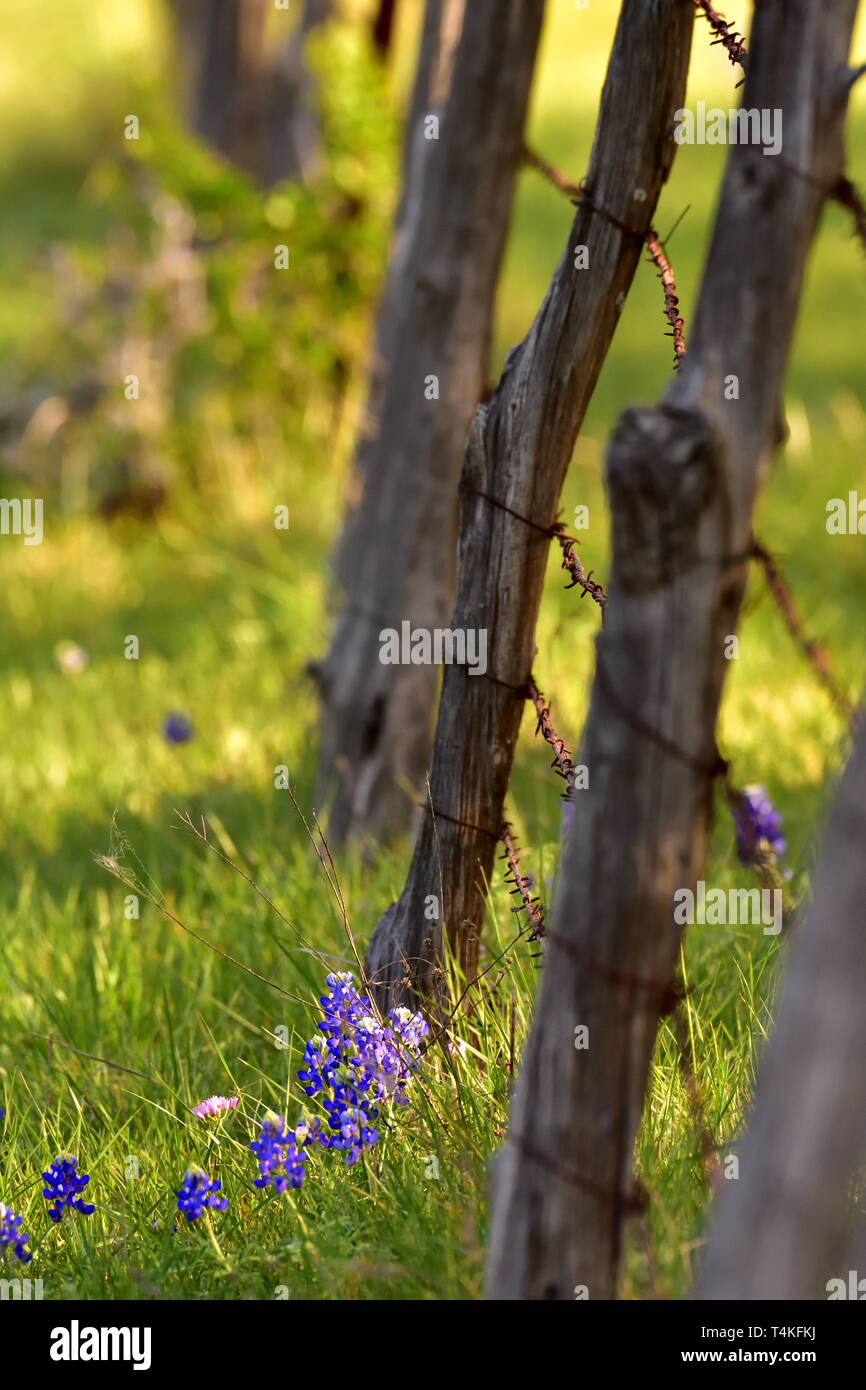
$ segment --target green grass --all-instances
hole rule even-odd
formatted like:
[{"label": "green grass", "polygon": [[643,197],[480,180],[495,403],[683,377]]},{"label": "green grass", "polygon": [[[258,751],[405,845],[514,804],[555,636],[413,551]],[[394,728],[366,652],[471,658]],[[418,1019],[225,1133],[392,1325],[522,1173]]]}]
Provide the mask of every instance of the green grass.
[{"label": "green grass", "polygon": [[[207,819],[214,845],[244,868],[320,953],[344,964],[349,950],[338,908],[289,795],[274,786],[274,768],[287,765],[301,806],[311,805],[316,711],[304,664],[323,649],[328,631],[326,559],[339,522],[341,492],[363,396],[363,357],[350,352],[349,407],[333,429],[329,390],[310,367],[311,389],[285,409],[271,375],[253,385],[253,423],[239,426],[216,393],[205,411],[209,487],[178,486],[156,521],[105,523],[76,511],[53,516],[42,547],[0,542],[0,973],[0,1106],[0,1199],[24,1215],[47,1298],[193,1297],[472,1298],[480,1294],[488,1160],[506,1125],[511,1007],[519,1049],[532,1005],[533,968],[519,952],[452,1073],[437,1059],[378,1149],[356,1168],[317,1158],[302,1192],[282,1201],[257,1191],[248,1143],[263,1104],[294,1117],[302,1098],[293,1078],[303,1040],[313,1031],[324,966],[242,878],[177,827],[175,810]],[[825,502],[855,486],[865,431],[866,363],[857,351],[866,304],[866,274],[841,213],[830,211],[812,259],[788,385],[789,443],[775,462],[757,516],[757,532],[781,554],[810,632],[828,643],[837,674],[853,693],[863,688],[863,543],[825,533]],[[42,35],[31,65],[0,67],[0,110],[19,117],[4,123],[6,217],[0,237],[0,345],[13,361],[28,359],[56,322],[43,248],[62,240],[98,261],[111,228],[111,207],[77,196],[107,120],[127,111],[122,54],[145,87],[158,69],[159,32],[146,5],[128,6],[119,31],[104,6],[60,6],[80,58],[56,105],[47,96],[71,38],[65,27]],[[720,742],[740,782],[764,782],[785,817],[793,899],[804,896],[826,807],[846,750],[845,732],[755,576],[749,592],[722,712]],[[733,1152],[772,1004],[779,944],[740,927],[692,927],[685,948],[689,1032],[710,1126],[725,1152]],[[709,1198],[672,1034],[662,1027],[636,1152],[639,1176],[652,1196],[645,1231],[633,1230],[622,1283],[625,1297],[687,1297]],[[653,268],[640,269],[567,478],[562,510],[591,508],[581,553],[603,578],[609,559],[601,464],[605,438],[620,408],[659,395],[671,366]],[[614,5],[581,12],[556,6],[546,34],[532,114],[531,141],[576,179],[585,171]],[[498,309],[494,361],[526,330],[565,240],[571,207],[529,170],[522,173]],[[563,736],[575,743],[584,717],[597,613],[563,589],[557,558],[551,556],[535,668]],[[670,247],[688,331],[722,158],[684,146],[657,220],[663,232],[692,204]],[[508,802],[532,871],[549,899],[559,853],[559,789],[527,719]],[[406,876],[408,840],[367,863],[348,851],[337,862],[351,928],[361,946]],[[94,1217],[55,1229],[47,1222],[39,1173],[59,1151],[72,1148],[90,1170]],[[173,1197],[189,1161],[218,1166],[231,1207],[214,1221],[218,1250],[204,1228],[171,1234]],[[134,878],[217,951],[200,944],[140,896],[140,919],[125,916],[126,887],[94,861],[105,852],[121,853]],[[732,72],[698,27],[691,92],[728,105]],[[749,885],[735,861],[729,816],[719,804],[706,879],[716,886]],[[188,1111],[208,1093],[239,1091],[241,1103],[216,1140]],[[498,875],[491,886],[484,948],[491,960],[510,937],[509,900]],[[367,267],[384,237],[388,201],[374,196],[359,254]],[[168,709],[186,711],[197,731],[190,744],[171,749],[159,732]],[[82,643],[91,660],[80,676],[63,676],[53,654],[62,640]],[[852,171],[865,182],[863,97],[851,124]],[[309,332],[287,311],[282,349],[290,359]],[[273,498],[291,503],[291,531],[274,531]],[[353,312],[352,346],[369,321],[372,293]],[[95,111],[88,110],[94,74],[110,73]],[[139,637],[140,660],[124,660],[124,637]],[[221,950],[273,983],[274,989],[225,959]],[[292,1047],[274,1045],[284,1027]]]}]

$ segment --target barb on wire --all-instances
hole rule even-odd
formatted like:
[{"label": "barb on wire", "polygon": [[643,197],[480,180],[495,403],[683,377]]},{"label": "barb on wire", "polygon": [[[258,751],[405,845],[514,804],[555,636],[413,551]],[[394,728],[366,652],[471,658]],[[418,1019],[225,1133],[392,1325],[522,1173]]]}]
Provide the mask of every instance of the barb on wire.
[{"label": "barb on wire", "polygon": [[752,554],[762,567],[771,593],[795,642],[810,663],[817,677],[829,694],[835,706],[849,725],[854,726],[857,721],[857,714],[854,704],[838,683],[832,671],[827,653],[821,644],[807,636],[803,628],[794,597],[773,556],[753,535],[752,540]]},{"label": "barb on wire", "polygon": [[530,940],[539,940],[545,935],[544,912],[540,899],[532,894],[532,883],[522,873],[517,856],[517,848],[508,822],[503,822],[500,837],[504,846],[505,852],[502,857],[507,860],[508,866],[506,881],[513,883],[512,894],[520,897],[521,902],[512,908],[514,913],[526,912],[529,929]]},{"label": "barb on wire", "polygon": [[561,546],[563,553],[562,568],[567,570],[571,576],[571,583],[565,588],[580,587],[584,595],[589,594],[602,609],[606,606],[607,597],[601,584],[592,579],[593,571],[585,572],[574,547],[578,542],[572,537],[568,536],[562,524],[558,522],[551,527],[551,533]]},{"label": "barb on wire", "polygon": [[678,299],[673,271],[666,257],[661,243],[654,229],[650,229],[646,236],[645,240],[651,259],[658,269],[664,292],[665,315],[671,327],[671,332],[666,336],[673,337],[674,353],[674,368],[678,368],[682,357],[686,355],[686,350],[683,331],[684,323],[678,312]]},{"label": "barb on wire", "polygon": [[716,37],[711,42],[711,46],[721,44],[727,52],[732,65],[739,65],[745,72],[748,54],[744,37],[735,31],[732,24],[721,15],[708,0],[694,0],[695,5],[707,20]]},{"label": "barb on wire", "polygon": [[830,195],[832,199],[848,210],[853,216],[856,234],[864,250],[866,250],[866,207],[859,191],[853,183],[845,176],[841,175],[832,188]]},{"label": "barb on wire", "polygon": [[553,750],[554,757],[551,765],[567,784],[562,800],[573,801],[575,773],[570,751],[563,740],[557,735],[551,721],[551,706],[546,704],[533,676],[529,677],[529,697],[537,711],[537,720],[536,735],[540,732]]}]

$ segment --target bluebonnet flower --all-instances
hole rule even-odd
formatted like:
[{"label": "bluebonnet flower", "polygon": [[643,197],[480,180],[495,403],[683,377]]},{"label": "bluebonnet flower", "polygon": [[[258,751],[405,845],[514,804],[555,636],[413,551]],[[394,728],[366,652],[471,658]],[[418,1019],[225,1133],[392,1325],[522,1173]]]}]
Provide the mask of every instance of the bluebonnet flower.
[{"label": "bluebonnet flower", "polygon": [[412,1014],[408,1008],[401,1006],[390,1010],[389,1019],[395,1035],[414,1052],[418,1051],[422,1041],[429,1033],[429,1026],[420,1013]]},{"label": "bluebonnet flower", "polygon": [[744,787],[733,808],[738,854],[741,863],[745,865],[752,864],[761,852],[770,853],[775,861],[779,860],[787,850],[786,842],[780,833],[781,819],[762,786],[753,786]]},{"label": "bluebonnet flower", "polygon": [[320,1121],[314,1117],[303,1117],[294,1130],[287,1128],[283,1117],[270,1110],[265,1115],[259,1140],[251,1142],[250,1146],[258,1161],[260,1175],[253,1184],[261,1189],[272,1185],[278,1193],[283,1194],[288,1186],[299,1188],[303,1181],[306,1158],[305,1147],[314,1142],[320,1142]]},{"label": "bluebonnet flower", "polygon": [[85,1203],[80,1195],[89,1183],[91,1177],[77,1172],[78,1160],[70,1153],[58,1156],[47,1172],[43,1172],[42,1176],[48,1185],[43,1190],[43,1197],[47,1200],[54,1200],[55,1205],[47,1211],[52,1222],[58,1223],[62,1218],[66,1208],[75,1209],[85,1216],[93,1213],[94,1205]]},{"label": "bluebonnet flower", "polygon": [[259,1139],[250,1143],[259,1165],[260,1175],[254,1184],[261,1188],[271,1185],[280,1193],[302,1186],[307,1148],[314,1142],[322,1147],[343,1152],[347,1166],[355,1163],[363,1150],[378,1143],[377,1117],[383,1100],[402,1105],[409,1103],[404,1088],[419,1063],[420,1045],[430,1028],[421,1015],[404,1008],[393,1008],[384,1023],[376,1017],[370,998],[359,993],[350,972],[327,975],[328,992],[320,998],[323,1014],[317,1033],[307,1041],[298,1078],[308,1096],[320,1096],[328,1125],[327,1131],[318,1118],[303,1117],[293,1130],[288,1129],[282,1116],[267,1112]]},{"label": "bluebonnet flower", "polygon": [[362,1149],[371,1147],[378,1141],[378,1131],[368,1126],[365,1122],[369,1117],[364,1107],[349,1107],[342,1111],[339,1117],[339,1138],[332,1137],[329,1147],[342,1149],[347,1165],[351,1166],[360,1156]]},{"label": "bluebonnet flower", "polygon": [[186,1171],[182,1185],[178,1193],[177,1210],[191,1222],[201,1217],[206,1208],[224,1211],[228,1208],[228,1199],[218,1195],[221,1191],[221,1182],[217,1180],[210,1181],[203,1169],[192,1164]]},{"label": "bluebonnet flower", "polygon": [[32,1258],[32,1253],[24,1249],[29,1238],[27,1234],[20,1230],[23,1218],[19,1215],[14,1214],[10,1209],[0,1202],[0,1255],[4,1254],[7,1248],[11,1249],[15,1257],[22,1263],[27,1264]]},{"label": "bluebonnet flower", "polygon": [[308,1096],[321,1095],[331,1134],[320,1137],[319,1142],[328,1148],[343,1151],[348,1166],[356,1162],[362,1150],[374,1146],[378,1140],[377,1120],[383,1099],[402,1105],[409,1103],[404,1088],[417,1064],[421,1043],[430,1028],[421,1015],[402,1007],[392,1009],[384,1023],[377,1020],[369,997],[358,992],[351,973],[327,975],[328,993],[320,999],[325,1019],[319,1024],[320,1033],[307,1041],[299,1077]]},{"label": "bluebonnet flower", "polygon": [[163,722],[163,736],[168,743],[174,745],[182,744],[191,740],[193,736],[193,728],[191,723],[185,715],[178,713],[168,713]]}]

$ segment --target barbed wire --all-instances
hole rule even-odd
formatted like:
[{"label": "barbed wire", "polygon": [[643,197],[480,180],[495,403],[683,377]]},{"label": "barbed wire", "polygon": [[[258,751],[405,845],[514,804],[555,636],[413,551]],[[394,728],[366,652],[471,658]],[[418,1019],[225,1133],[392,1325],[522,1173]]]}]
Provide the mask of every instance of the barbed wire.
[{"label": "barbed wire", "polygon": [[514,913],[525,911],[531,940],[539,940],[545,936],[544,911],[540,898],[532,894],[533,882],[525,877],[521,871],[517,855],[517,846],[508,822],[503,822],[500,835],[505,851],[502,857],[508,864],[505,881],[514,885],[509,892],[520,897],[521,902],[511,908]]},{"label": "barbed wire", "polygon": [[561,191],[574,198],[580,198],[582,191],[579,185],[573,183],[555,166],[546,160],[536,151],[524,143],[521,151],[523,160],[528,166],[533,168]]},{"label": "barbed wire", "polygon": [[651,259],[658,269],[663,288],[665,307],[665,314],[672,331],[666,336],[673,337],[674,353],[674,369],[678,369],[681,359],[686,353],[683,329],[684,322],[678,311],[678,300],[674,275],[656,233],[652,230],[646,234],[646,243]]},{"label": "barbed wire", "polygon": [[567,785],[562,799],[568,802],[573,801],[575,772],[570,751],[563,740],[558,736],[551,722],[551,706],[546,704],[532,674],[529,681],[529,698],[535,707],[537,714],[536,737],[539,732],[552,749],[554,755],[551,765]]},{"label": "barbed wire", "polygon": [[584,180],[576,185],[560,170],[528,146],[524,144],[522,152],[524,162],[543,176],[577,205],[582,203],[625,234],[643,242],[647,246],[652,262],[658,267],[663,286],[665,315],[670,325],[675,348],[674,367],[678,367],[681,357],[685,355],[684,331],[684,321],[679,315],[675,281],[673,272],[664,252],[664,246],[654,228],[644,233],[632,227],[593,201],[586,188]]},{"label": "barbed wire", "polygon": [[559,544],[563,552],[562,568],[568,571],[571,577],[571,582],[566,588],[580,587],[582,591],[582,597],[588,594],[603,610],[607,602],[607,597],[603,586],[592,578],[594,571],[585,571],[575,549],[577,542],[575,538],[568,535],[563,525],[557,521],[550,529],[550,533]]},{"label": "barbed wire", "polygon": [[[866,207],[859,191],[851,180],[843,174],[829,187],[788,160],[777,156],[783,166],[820,189],[827,198],[838,203],[852,214],[855,232],[862,246],[866,251]],[[724,46],[733,65],[738,65],[746,72],[748,55],[745,40],[708,0],[692,0],[696,7],[705,17],[716,36],[712,41],[712,45],[720,44]],[[852,83],[866,71],[866,64],[857,69],[853,70],[850,77]]]},{"label": "barbed wire", "polygon": [[562,523],[558,521],[547,525],[535,521],[512,508],[504,502],[485,491],[471,487],[465,480],[461,480],[461,490],[483,499],[493,506],[541,534],[557,541],[563,552],[562,568],[567,570],[572,578],[566,589],[580,587],[584,594],[589,594],[603,610],[607,600],[603,586],[592,578],[593,570],[586,572],[574,549],[579,543],[577,539],[567,533]]},{"label": "barbed wire", "polygon": [[725,49],[732,64],[746,70],[748,56],[744,36],[735,31],[732,23],[726,21],[708,0],[693,0],[697,9],[707,20],[716,37],[711,42],[711,46],[722,45]]},{"label": "barbed wire", "polygon": [[843,689],[834,675],[826,649],[818,642],[806,635],[793,594],[772,553],[753,535],[751,539],[751,555],[761,565],[770,592],[795,643],[808,660],[819,681],[827,691],[840,714],[853,729],[857,726],[858,716],[856,706]]}]

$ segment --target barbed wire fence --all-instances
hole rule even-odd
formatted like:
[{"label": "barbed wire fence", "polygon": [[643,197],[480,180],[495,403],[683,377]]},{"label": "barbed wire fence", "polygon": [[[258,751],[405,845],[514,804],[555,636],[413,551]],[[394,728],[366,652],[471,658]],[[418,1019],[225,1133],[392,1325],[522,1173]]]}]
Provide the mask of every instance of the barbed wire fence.
[{"label": "barbed wire fence", "polygon": [[[858,727],[858,708],[834,673],[827,649],[806,632],[794,596],[777,557],[753,534],[748,557],[760,566],[769,592],[794,643],[810,665],[814,675],[851,731]],[[674,370],[686,354],[685,325],[680,312],[675,276],[667,254],[667,244],[685,213],[681,214],[664,241],[653,228],[644,234],[636,231],[593,202],[583,181],[576,183],[529,146],[524,146],[523,160],[575,204],[582,202],[622,231],[643,241],[662,283],[665,316],[674,348]],[[676,985],[657,985],[663,991],[697,1144],[696,1152],[706,1181],[717,1186],[721,1171],[721,1145],[708,1118],[706,1098],[695,1066],[686,995],[688,991]],[[511,908],[523,921],[516,938],[545,944],[550,934],[545,925],[545,905],[534,891],[535,879],[522,871],[518,845],[509,821],[500,830],[507,869],[505,879],[518,902]],[[575,814],[575,766],[570,749],[553,724],[550,705],[532,673],[524,693],[536,712],[536,731],[553,753],[551,768],[566,783],[561,796],[571,815]],[[603,613],[609,600],[603,586],[583,564],[577,553],[578,542],[558,520],[546,532],[562,550],[562,567],[571,578],[566,588],[579,588],[582,598],[589,595]],[[723,45],[732,64],[746,70],[748,56],[744,37],[706,0],[692,0],[715,34],[711,43]],[[762,887],[786,890],[775,857],[760,840],[738,836],[738,842]],[[845,175],[830,186],[820,188],[824,195],[850,212],[857,238],[866,250],[866,211],[861,194]],[[741,825],[747,794],[732,781],[727,763],[720,755],[707,774],[719,778],[736,825]],[[655,1286],[655,1268],[648,1231],[644,1223],[642,1234],[651,1283]],[[637,1184],[635,1207],[646,1221],[649,1194]],[[781,158],[785,170],[817,186],[812,174]],[[539,530],[545,529],[521,515],[520,519]],[[857,68],[851,75],[851,82],[865,70]],[[642,731],[661,741],[661,736],[648,729]],[[631,723],[640,723],[624,710]],[[505,505],[490,497],[492,505]]]}]

